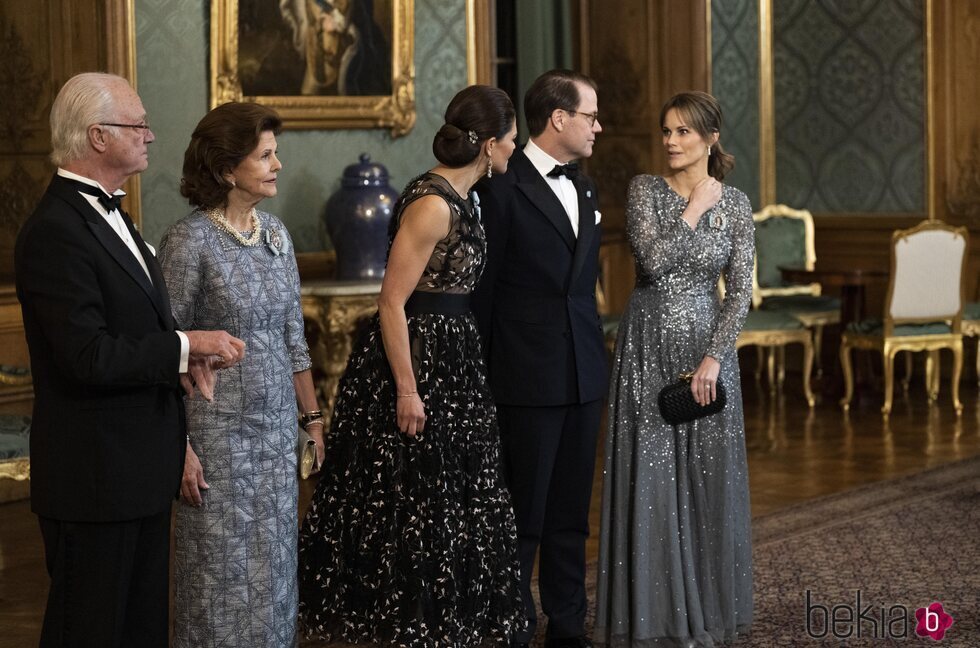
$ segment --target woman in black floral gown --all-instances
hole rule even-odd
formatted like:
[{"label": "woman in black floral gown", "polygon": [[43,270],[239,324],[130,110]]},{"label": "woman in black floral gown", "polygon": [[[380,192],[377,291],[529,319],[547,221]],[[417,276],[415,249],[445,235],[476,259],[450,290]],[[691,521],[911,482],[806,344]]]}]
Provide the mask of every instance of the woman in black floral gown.
[{"label": "woman in black floral gown", "polygon": [[504,172],[515,145],[514,109],[505,92],[486,86],[472,86],[455,95],[432,145],[440,165],[410,182],[397,203],[389,231],[389,257],[377,315],[357,341],[340,384],[331,428],[325,436],[326,464],[300,534],[300,624],[307,637],[402,646],[468,646],[506,642],[525,622],[520,595],[515,530],[510,498],[501,478],[495,406],[486,380],[478,332],[467,302],[483,270],[486,243],[473,186],[481,176]]}]

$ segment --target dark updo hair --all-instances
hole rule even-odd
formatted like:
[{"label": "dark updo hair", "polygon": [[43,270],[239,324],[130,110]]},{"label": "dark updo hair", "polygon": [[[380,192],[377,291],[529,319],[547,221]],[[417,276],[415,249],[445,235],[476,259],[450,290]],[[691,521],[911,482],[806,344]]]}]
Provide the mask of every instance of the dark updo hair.
[{"label": "dark updo hair", "polygon": [[451,168],[463,167],[476,159],[480,152],[482,142],[490,138],[501,138],[508,134],[515,120],[515,112],[512,101],[504,91],[487,85],[474,85],[463,89],[455,95],[447,107],[445,115],[445,123],[434,136],[432,147],[433,154],[440,163]]},{"label": "dark updo hair", "polygon": [[576,111],[581,103],[581,95],[579,84],[597,90],[597,84],[589,77],[573,70],[555,69],[544,73],[535,80],[527,91],[524,98],[524,112],[530,136],[535,137],[543,133],[554,110]]},{"label": "dark updo hair", "polygon": [[[697,132],[703,139],[708,140],[713,133],[720,133],[723,121],[721,107],[717,100],[710,94],[698,91],[689,91],[674,95],[664,105],[660,114],[660,124],[663,129],[667,113],[672,109],[676,109],[686,124]],[[720,140],[712,144],[708,164],[708,173],[720,182],[735,166],[735,157],[723,150]]]},{"label": "dark updo hair", "polygon": [[230,102],[214,108],[203,117],[195,129],[184,155],[180,193],[187,198],[190,204],[204,210],[220,207],[226,204],[227,195],[234,186],[223,177],[238,166],[257,146],[262,133],[269,131],[278,136],[282,129],[282,120],[274,110],[256,103]]}]

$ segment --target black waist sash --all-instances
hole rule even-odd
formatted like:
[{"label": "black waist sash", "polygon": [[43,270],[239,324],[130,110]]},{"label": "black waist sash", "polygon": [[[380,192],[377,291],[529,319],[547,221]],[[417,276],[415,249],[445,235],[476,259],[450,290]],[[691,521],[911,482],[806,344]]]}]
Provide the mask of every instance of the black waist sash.
[{"label": "black waist sash", "polygon": [[470,294],[455,294],[440,292],[434,292],[414,291],[410,296],[405,305],[405,311],[407,315],[435,314],[450,315],[464,315],[470,312]]}]

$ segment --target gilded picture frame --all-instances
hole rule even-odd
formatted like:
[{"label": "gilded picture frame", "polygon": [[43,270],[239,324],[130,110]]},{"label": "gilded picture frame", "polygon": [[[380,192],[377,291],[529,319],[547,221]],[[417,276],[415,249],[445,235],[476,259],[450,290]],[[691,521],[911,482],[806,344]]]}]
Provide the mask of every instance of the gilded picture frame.
[{"label": "gilded picture frame", "polygon": [[407,134],[415,124],[414,57],[414,0],[283,0],[277,3],[266,0],[215,0],[211,3],[210,52],[210,107],[230,101],[254,101],[276,109],[288,129],[389,128],[393,138]]}]

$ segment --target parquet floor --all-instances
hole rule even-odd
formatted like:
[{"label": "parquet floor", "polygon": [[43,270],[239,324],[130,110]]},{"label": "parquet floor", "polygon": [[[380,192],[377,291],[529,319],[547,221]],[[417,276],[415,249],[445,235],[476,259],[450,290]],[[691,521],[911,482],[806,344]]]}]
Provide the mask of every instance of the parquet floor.
[{"label": "parquet floor", "polygon": [[[980,400],[977,396],[976,378],[969,374],[962,387],[965,410],[961,418],[955,417],[946,392],[935,405],[928,405],[922,387],[914,385],[907,398],[898,393],[894,412],[886,424],[878,412],[881,394],[870,394],[845,417],[833,399],[826,399],[811,411],[799,395],[799,377],[789,376],[784,395],[772,399],[750,379],[745,383],[746,434],[750,469],[753,515],[762,515],[802,501],[980,454]],[[40,535],[26,500],[0,506],[0,648],[19,648],[36,645],[47,588]],[[601,469],[597,466],[592,507],[593,530],[598,528]],[[594,534],[587,549],[593,556],[597,551],[597,540]],[[301,502],[308,502],[310,486],[303,489]]]}]

